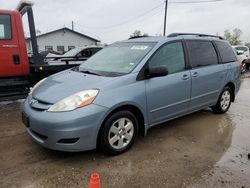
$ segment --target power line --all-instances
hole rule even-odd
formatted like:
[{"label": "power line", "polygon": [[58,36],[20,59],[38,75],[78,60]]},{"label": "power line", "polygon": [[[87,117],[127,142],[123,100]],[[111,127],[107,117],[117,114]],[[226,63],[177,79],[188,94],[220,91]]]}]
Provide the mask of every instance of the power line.
[{"label": "power line", "polygon": [[143,13],[132,18],[122,22],[115,24],[102,27],[92,27],[81,25],[86,28],[97,29],[101,29],[110,28],[117,27],[121,25],[123,25],[138,19],[148,14],[157,9],[162,8],[163,3],[160,4],[153,8]]},{"label": "power line", "polygon": [[[150,18],[160,13],[163,13],[164,8],[162,7],[161,9],[153,14],[151,14],[148,16],[143,18],[142,16],[141,18],[131,21],[129,24],[129,26],[136,25],[134,24],[141,23],[147,21],[148,17],[150,17]],[[89,28],[88,28],[83,25],[79,24],[75,22],[74,22],[76,26],[78,26],[85,30],[88,30],[92,32],[93,33],[100,33],[96,31],[97,29]],[[120,29],[120,27],[124,27],[126,25],[120,25],[119,27],[115,27],[109,28],[99,29],[98,30],[102,30],[106,32],[108,31],[108,32]]]},{"label": "power line", "polygon": [[[114,28],[119,28],[119,27],[127,24],[132,22],[136,22],[134,24],[142,20],[144,20],[148,18],[150,16],[151,17],[159,13],[161,13],[164,7],[162,5],[166,4],[165,5],[164,24],[164,29],[163,34],[164,36],[166,32],[167,18],[167,9],[168,9],[167,5],[168,3],[175,4],[188,4],[207,3],[211,3],[223,1],[225,0],[205,0],[179,1],[173,1],[165,0],[165,2],[158,5],[152,8],[145,12],[134,17],[119,23],[111,25],[100,27],[95,27],[87,26],[74,22],[74,24],[79,26],[85,29],[90,30],[96,30],[98,29],[108,31],[113,30],[117,30]],[[152,12],[158,9],[160,10],[161,7],[161,11],[157,12],[152,15],[150,15]],[[149,14],[146,18],[144,17]]]},{"label": "power line", "polygon": [[164,37],[166,33],[167,17],[168,3],[177,4],[191,4],[206,3],[211,3],[223,1],[225,0],[205,0],[199,1],[201,0],[185,1],[171,1],[165,0],[165,9],[164,22],[164,26],[163,35]]},{"label": "power line", "polygon": [[210,3],[223,1],[225,0],[207,0],[201,1],[195,0],[193,1],[171,1],[168,3],[175,4],[188,4],[203,3]]},{"label": "power line", "polygon": [[[126,24],[132,25],[137,24],[139,22],[143,22],[149,18],[150,16],[150,18],[158,14],[163,12],[164,8],[162,7],[162,8],[158,10],[160,11],[154,12],[155,13],[149,15],[146,17],[142,17],[132,20],[128,23]],[[110,27],[98,28],[98,30],[103,30],[107,31],[112,30],[116,30],[120,28],[121,27],[128,26],[124,24],[120,24],[122,25],[117,25],[117,27]],[[73,22],[77,25],[88,30],[96,30],[96,28],[89,27],[85,27],[85,26],[75,22]]]}]

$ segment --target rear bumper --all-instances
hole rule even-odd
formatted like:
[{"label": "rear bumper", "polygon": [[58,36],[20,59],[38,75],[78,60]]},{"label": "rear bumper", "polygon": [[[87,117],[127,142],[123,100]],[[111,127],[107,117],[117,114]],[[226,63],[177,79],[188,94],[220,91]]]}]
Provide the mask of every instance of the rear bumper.
[{"label": "rear bumper", "polygon": [[101,125],[103,119],[105,115],[108,110],[107,108],[92,104],[83,108],[68,112],[53,113],[45,111],[36,110],[30,107],[27,100],[22,104],[23,120],[24,124],[26,124],[26,128],[28,133],[35,142],[43,146],[54,150],[67,151],[82,151],[94,149],[96,148],[96,143],[99,129]]}]

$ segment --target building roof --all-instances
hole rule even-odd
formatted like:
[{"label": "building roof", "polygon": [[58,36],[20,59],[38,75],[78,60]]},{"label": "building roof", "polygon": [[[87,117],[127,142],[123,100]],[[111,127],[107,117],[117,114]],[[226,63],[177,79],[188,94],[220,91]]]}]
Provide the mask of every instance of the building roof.
[{"label": "building roof", "polygon": [[[66,27],[63,27],[63,28],[52,31],[38,35],[37,34],[37,38],[39,38],[50,34],[62,31],[68,31],[83,37],[93,40],[97,42],[100,42],[100,40],[96,39],[81,33],[70,29]],[[30,37],[29,37],[27,38],[26,39],[26,40],[30,40]]]}]

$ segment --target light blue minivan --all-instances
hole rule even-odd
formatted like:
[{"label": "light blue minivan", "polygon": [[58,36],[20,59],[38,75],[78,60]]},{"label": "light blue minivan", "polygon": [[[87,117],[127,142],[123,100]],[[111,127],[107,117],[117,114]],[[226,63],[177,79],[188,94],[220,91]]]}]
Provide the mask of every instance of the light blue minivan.
[{"label": "light blue minivan", "polygon": [[65,151],[81,151],[99,148],[106,153],[115,155],[127,151],[133,144],[135,139],[138,134],[146,135],[149,128],[160,123],[200,110],[209,107],[216,113],[225,113],[231,105],[240,86],[240,65],[232,48],[228,42],[217,36],[198,34],[175,33],[165,37],[143,37],[114,43],[100,51],[78,67],[55,74],[37,83],[25,101],[22,106],[22,117],[28,133],[34,141],[43,146],[51,149]]}]

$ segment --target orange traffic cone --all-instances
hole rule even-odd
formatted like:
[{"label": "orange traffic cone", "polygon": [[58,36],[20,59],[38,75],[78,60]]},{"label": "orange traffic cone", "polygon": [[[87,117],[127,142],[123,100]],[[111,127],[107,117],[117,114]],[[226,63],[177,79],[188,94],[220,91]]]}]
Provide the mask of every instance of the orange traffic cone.
[{"label": "orange traffic cone", "polygon": [[101,188],[100,178],[98,173],[93,173],[91,176],[89,184],[89,188]]}]

